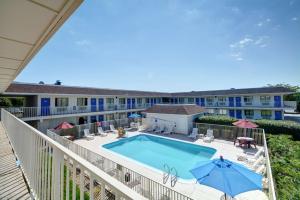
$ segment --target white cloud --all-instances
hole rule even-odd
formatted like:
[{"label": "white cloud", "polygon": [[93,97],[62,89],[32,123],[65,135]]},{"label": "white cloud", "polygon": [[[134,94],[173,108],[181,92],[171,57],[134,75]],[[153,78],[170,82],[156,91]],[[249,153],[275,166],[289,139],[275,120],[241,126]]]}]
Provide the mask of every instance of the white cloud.
[{"label": "white cloud", "polygon": [[260,27],[264,25],[262,24],[264,23],[260,22],[256,25],[259,26],[260,26]]},{"label": "white cloud", "polygon": [[294,17],[290,20],[294,21],[298,21],[298,18],[296,17]]},{"label": "white cloud", "polygon": [[261,27],[271,22],[271,19],[270,18],[266,18],[266,19],[261,21],[256,24],[257,26]]},{"label": "white cloud", "polygon": [[271,20],[272,19],[268,18],[267,17],[266,22],[270,22]]},{"label": "white cloud", "polygon": [[76,45],[81,46],[90,46],[92,44],[91,41],[90,41],[86,39],[82,39],[84,40],[79,40],[75,42]]},{"label": "white cloud", "polygon": [[184,15],[185,19],[189,21],[192,20],[197,19],[200,15],[200,14],[199,10],[194,8],[195,9],[188,9],[184,11]]},{"label": "white cloud", "polygon": [[242,61],[243,60],[242,53],[240,52],[236,52],[229,55],[234,58],[234,59],[238,61]]}]

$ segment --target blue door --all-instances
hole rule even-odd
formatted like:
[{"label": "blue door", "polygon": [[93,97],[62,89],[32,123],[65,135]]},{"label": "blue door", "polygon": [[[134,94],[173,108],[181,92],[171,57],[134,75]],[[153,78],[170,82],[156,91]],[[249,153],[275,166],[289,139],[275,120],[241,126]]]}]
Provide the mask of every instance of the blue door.
[{"label": "blue door", "polygon": [[50,115],[50,98],[41,98],[41,116],[45,116]]},{"label": "blue door", "polygon": [[131,114],[131,112],[128,112],[127,115],[128,118]]},{"label": "blue door", "polygon": [[241,97],[237,97],[235,98],[236,102],[236,107],[241,107]]},{"label": "blue door", "polygon": [[99,122],[104,121],[104,115],[99,115],[98,117],[98,121],[101,121]]},{"label": "blue door", "polygon": [[156,98],[154,98],[153,103],[156,104],[157,103]]},{"label": "blue door", "polygon": [[97,122],[96,116],[90,116],[90,122],[92,123]]},{"label": "blue door", "polygon": [[281,107],[281,96],[274,96],[274,107]]},{"label": "blue door", "polygon": [[229,97],[229,107],[234,107],[234,97]]},{"label": "blue door", "polygon": [[98,100],[98,104],[99,108],[98,107],[99,111],[104,111],[104,99],[103,98],[99,98]]},{"label": "blue door", "polygon": [[131,109],[131,99],[129,97],[127,100],[127,109]]},{"label": "blue door", "polygon": [[282,111],[275,111],[275,120],[282,120]]},{"label": "blue door", "polygon": [[132,109],[135,109],[136,108],[135,99],[136,98],[132,98]]},{"label": "blue door", "polygon": [[91,112],[96,112],[97,108],[96,102],[96,98],[91,98]]},{"label": "blue door", "polygon": [[205,106],[205,98],[201,98],[200,100],[201,102],[201,106]]},{"label": "blue door", "polygon": [[151,98],[150,101],[151,106],[153,106],[154,102],[154,100],[155,99]]},{"label": "blue door", "polygon": [[235,117],[235,113],[234,110],[229,110],[229,116],[234,118]]},{"label": "blue door", "polygon": [[177,104],[178,104],[178,98],[174,98],[174,103]]},{"label": "blue door", "polygon": [[242,119],[242,110],[236,110],[236,118],[241,119]]},{"label": "blue door", "polygon": [[200,99],[198,98],[195,99],[196,105],[200,105]]}]

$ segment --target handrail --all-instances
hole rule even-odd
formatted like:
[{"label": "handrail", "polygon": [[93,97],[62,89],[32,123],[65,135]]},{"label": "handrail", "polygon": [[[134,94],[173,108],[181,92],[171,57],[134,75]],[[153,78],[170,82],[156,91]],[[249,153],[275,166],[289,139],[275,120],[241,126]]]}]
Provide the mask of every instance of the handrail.
[{"label": "handrail", "polygon": [[[78,184],[80,192],[81,200],[85,194],[89,194],[90,199],[94,199],[94,187],[101,187],[101,199],[105,199],[107,194],[108,193],[113,194],[116,199],[124,198],[127,199],[147,199],[127,187],[78,155],[34,128],[24,122],[8,112],[1,108],[2,122],[17,157],[21,162],[21,168],[30,187],[30,189],[35,199],[63,199],[66,194],[66,198],[71,194],[74,200],[76,192],[76,184]],[[89,187],[87,190],[84,179],[88,180]],[[71,189],[69,184],[73,180],[73,186]],[[80,179],[79,184],[76,180]],[[78,173],[79,178],[76,177]]]},{"label": "handrail", "polygon": [[[178,174],[176,169],[174,168],[176,167],[172,167],[170,172],[171,174],[171,187],[174,187],[176,183],[178,178]],[[172,174],[172,171],[174,171],[174,174]]]},{"label": "handrail", "polygon": [[170,174],[170,168],[165,162],[164,166],[163,181],[164,184],[166,184],[169,178]]}]

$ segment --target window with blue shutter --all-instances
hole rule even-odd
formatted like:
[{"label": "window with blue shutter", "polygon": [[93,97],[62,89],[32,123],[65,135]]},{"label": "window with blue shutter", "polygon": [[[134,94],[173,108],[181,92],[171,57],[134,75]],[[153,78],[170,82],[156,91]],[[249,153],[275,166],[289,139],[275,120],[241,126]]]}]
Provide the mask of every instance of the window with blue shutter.
[{"label": "window with blue shutter", "polygon": [[234,97],[229,97],[229,107],[234,107]]}]

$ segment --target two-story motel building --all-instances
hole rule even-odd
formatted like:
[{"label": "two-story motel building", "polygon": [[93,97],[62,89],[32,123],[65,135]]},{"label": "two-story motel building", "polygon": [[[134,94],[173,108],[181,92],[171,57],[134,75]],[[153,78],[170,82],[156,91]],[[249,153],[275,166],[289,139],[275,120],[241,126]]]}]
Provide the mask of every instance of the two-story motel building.
[{"label": "two-story motel building", "polygon": [[243,118],[252,119],[269,119],[282,120],[284,117],[284,106],[283,95],[292,93],[287,88],[279,87],[270,87],[205,91],[197,91],[177,93],[168,93],[144,91],[108,89],[84,87],[80,87],[57,85],[22,83],[15,83],[10,85],[3,95],[10,96],[20,96],[25,97],[25,103],[24,107],[14,108],[8,108],[14,113],[24,120],[41,130],[52,127],[64,120],[76,124],[80,124],[98,121],[107,121],[117,119],[124,119],[133,112],[141,112],[145,109],[155,104],[196,104],[206,108],[207,113],[214,114],[225,115],[239,119]]}]

